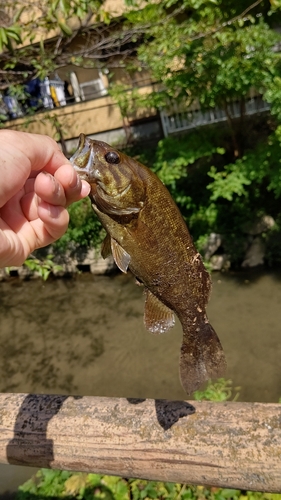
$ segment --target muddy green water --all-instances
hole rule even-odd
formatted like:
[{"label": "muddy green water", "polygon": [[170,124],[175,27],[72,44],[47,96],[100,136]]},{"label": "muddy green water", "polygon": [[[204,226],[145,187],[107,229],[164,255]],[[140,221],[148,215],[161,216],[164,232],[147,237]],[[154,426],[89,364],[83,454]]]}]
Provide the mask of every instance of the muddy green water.
[{"label": "muddy green water", "polygon": [[[142,288],[135,285],[133,276],[121,274],[113,277],[94,277],[90,275],[81,275],[77,278],[68,280],[50,280],[45,283],[38,280],[23,282],[17,279],[0,283],[0,392],[26,392],[74,394],[100,396],[181,399],[187,398],[178,379],[178,357],[181,340],[181,328],[178,322],[173,330],[162,335],[152,335],[145,330],[142,323],[144,297]],[[232,379],[235,386],[241,386],[240,400],[249,401],[276,402],[281,395],[281,272],[252,271],[233,274],[214,274],[212,295],[208,309],[209,319],[219,335],[225,350],[228,362],[227,377]],[[32,469],[9,466],[0,466],[0,494],[8,490],[12,491],[33,473]]]}]

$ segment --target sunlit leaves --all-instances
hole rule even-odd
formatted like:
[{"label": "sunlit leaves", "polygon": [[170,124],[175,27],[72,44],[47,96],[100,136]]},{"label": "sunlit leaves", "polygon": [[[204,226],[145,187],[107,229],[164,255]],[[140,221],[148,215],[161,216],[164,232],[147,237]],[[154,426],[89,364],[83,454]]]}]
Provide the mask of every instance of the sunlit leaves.
[{"label": "sunlit leaves", "polygon": [[[195,391],[193,395],[194,399],[198,401],[200,400],[209,401],[218,401],[237,400],[239,395],[237,391],[241,388],[238,387],[234,388],[231,380],[227,380],[223,378],[219,378],[216,382],[209,381],[204,391]],[[237,393],[233,396],[234,391]]]},{"label": "sunlit leaves", "polygon": [[[201,486],[192,486],[184,484],[152,481],[148,481],[140,479],[124,479],[120,477],[104,476],[97,474],[89,474],[78,472],[72,472],[44,469],[40,469],[31,479],[21,486],[16,496],[16,500],[25,500],[34,496],[40,498],[55,498],[59,499],[70,498],[81,500],[151,500],[155,499],[164,500],[281,500],[281,495],[277,494],[255,492],[240,490]],[[215,399],[224,390],[223,384],[228,392],[231,382],[220,379],[217,384],[209,385],[206,390],[201,394],[207,395],[206,399],[214,395]]]},{"label": "sunlit leaves", "polygon": [[[15,46],[27,40],[32,43],[36,36],[45,36],[52,29],[59,29],[64,36],[71,36],[73,32],[71,25],[76,20],[83,21],[91,12],[97,15],[104,0],[42,0],[39,4],[27,0],[23,6],[21,0],[16,0],[13,2],[8,2],[6,7],[8,12],[9,26],[0,26],[0,52],[6,49],[12,50],[12,41]],[[110,22],[106,16],[109,15],[104,11],[102,15],[105,22]],[[23,15],[25,16],[23,23]]]},{"label": "sunlit leaves", "polygon": [[225,199],[229,201],[233,201],[233,196],[236,195],[240,196],[246,194],[245,186],[249,185],[251,181],[240,169],[241,160],[237,160],[235,164],[227,165],[223,171],[218,172],[216,168],[213,166],[210,171],[208,175],[213,178],[213,182],[206,187],[212,190],[212,194],[210,198],[211,201],[216,201],[220,197]]},{"label": "sunlit leaves", "polygon": [[13,26],[11,27],[0,27],[0,52],[2,52],[5,48],[7,49],[11,49],[12,47],[12,42],[21,43],[21,31],[19,27],[17,26]]},{"label": "sunlit leaves", "polygon": [[[145,43],[138,48],[138,55],[140,63],[151,71],[155,79],[163,83],[167,96],[180,100],[188,96],[190,100],[198,99],[203,107],[223,106],[231,99],[239,99],[247,94],[251,88],[255,87],[257,91],[265,92],[275,73],[281,54],[273,48],[281,41],[281,36],[266,23],[266,7],[264,2],[254,10],[249,3],[241,0],[237,2],[231,1],[225,2],[201,0],[187,0],[180,3],[173,0],[162,0],[164,1],[149,4],[139,11],[135,10],[129,16],[130,21],[137,23],[148,23]],[[242,15],[246,10],[248,15]]]},{"label": "sunlit leaves", "polygon": [[167,185],[176,198],[177,195],[176,190],[176,181],[185,177],[188,175],[188,166],[194,164],[199,159],[206,157],[210,157],[215,153],[224,153],[223,148],[221,151],[205,136],[203,141],[199,134],[194,133],[182,140],[182,138],[172,137],[163,140],[158,143],[156,158],[153,167],[154,170],[165,185]]}]

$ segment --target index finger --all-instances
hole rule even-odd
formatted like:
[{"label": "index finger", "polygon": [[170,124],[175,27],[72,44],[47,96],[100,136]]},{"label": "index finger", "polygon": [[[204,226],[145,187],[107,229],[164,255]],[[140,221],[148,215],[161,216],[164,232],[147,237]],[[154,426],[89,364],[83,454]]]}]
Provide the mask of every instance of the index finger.
[{"label": "index finger", "polygon": [[68,161],[60,150],[58,145],[54,140],[47,136],[7,130],[0,130],[0,149],[1,153],[0,174],[1,181],[0,188],[0,208],[23,187],[27,179],[31,176],[36,176],[37,171],[45,170],[53,175],[60,166],[68,163]]},{"label": "index finger", "polygon": [[[9,130],[2,130],[0,133],[0,139],[1,151],[8,151],[12,154],[17,152],[26,158],[26,162],[30,169],[30,170],[40,170],[44,169],[53,174],[62,164],[68,163],[68,161],[61,151],[58,144],[49,136]],[[19,158],[15,153],[15,160]]]}]

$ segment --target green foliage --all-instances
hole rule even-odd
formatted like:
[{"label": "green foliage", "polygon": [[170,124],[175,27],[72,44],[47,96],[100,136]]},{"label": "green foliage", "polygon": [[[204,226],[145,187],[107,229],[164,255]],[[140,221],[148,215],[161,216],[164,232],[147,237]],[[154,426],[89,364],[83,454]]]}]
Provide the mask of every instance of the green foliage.
[{"label": "green foliage", "polygon": [[[223,235],[224,251],[229,254],[233,264],[239,264],[244,255],[247,238],[244,229],[263,215],[271,215],[277,223],[263,236],[266,246],[266,259],[269,265],[281,263],[281,221],[280,208],[281,186],[281,138],[280,127],[276,131],[234,162],[227,162],[229,155],[225,147],[225,130],[208,128],[177,137],[172,137],[162,140],[153,148],[129,148],[125,152],[153,169],[170,190],[184,217],[199,250],[203,251],[210,232],[216,232]],[[68,232],[54,245],[60,251],[73,250],[79,246],[86,247],[98,247],[104,237],[104,232],[87,199],[70,206],[70,222]]]},{"label": "green foliage", "polygon": [[51,272],[54,272],[62,270],[62,267],[54,262],[53,260],[54,256],[53,254],[49,254],[43,259],[39,259],[37,258],[32,255],[27,259],[25,260],[24,265],[25,266],[29,268],[32,272],[36,272],[45,282],[47,280]]},{"label": "green foliage", "polygon": [[[250,4],[245,0],[210,1],[202,0],[186,0],[180,3],[173,0],[164,0],[160,2],[142,2],[135,0],[126,3],[131,6],[127,15],[128,23],[139,29],[144,24],[147,28],[143,40],[137,47],[137,59],[134,63],[130,60],[127,68],[129,73],[146,69],[158,83],[154,92],[146,96],[142,95],[138,98],[135,90],[132,98],[138,106],[172,107],[176,101],[179,107],[186,109],[193,103],[199,103],[202,109],[217,107],[226,111],[229,141],[232,145],[232,154],[234,158],[244,156],[244,136],[247,132],[245,124],[245,100],[250,95],[262,95],[270,103],[273,115],[281,118],[280,96],[281,66],[281,53],[276,49],[281,39],[274,26],[280,22],[280,5],[276,2],[269,3],[265,0]],[[125,94],[124,89],[119,94],[119,104],[126,110],[130,109],[130,93]],[[232,102],[240,107],[240,120],[234,120],[232,114]]]},{"label": "green foliage", "polygon": [[[179,137],[172,137],[161,140],[158,144],[156,149],[154,161],[151,167],[162,181],[169,189],[176,202],[180,205],[184,212],[187,207],[193,210],[194,206],[193,199],[191,194],[195,194],[197,180],[201,184],[203,178],[209,161],[216,156],[224,154],[224,148],[216,146],[214,136],[211,131],[200,133],[196,131],[187,135]],[[193,188],[189,190],[189,186],[192,182]]]},{"label": "green foliage", "polygon": [[39,499],[42,498],[89,500],[151,500],[155,499],[166,500],[269,500],[281,500],[281,495],[277,494],[263,493],[211,487],[182,485],[178,483],[159,482],[136,479],[124,479],[119,477],[107,476],[103,476],[96,474],[74,473],[63,471],[42,469],[37,472],[35,476],[20,487],[16,496],[16,500],[33,500],[35,496]]},{"label": "green foliage", "polygon": [[225,170],[218,172],[217,171],[216,167],[212,166],[208,174],[208,175],[214,179],[213,183],[208,185],[207,188],[212,190],[212,194],[209,200],[216,201],[220,197],[221,197],[232,202],[234,195],[242,196],[246,194],[245,186],[249,185],[251,182],[239,168],[239,164],[238,160],[235,164],[231,164],[226,166]]},{"label": "green foliage", "polygon": [[281,142],[280,130],[278,126],[276,131],[267,138],[259,141],[257,146],[247,150],[242,158],[238,158],[235,162],[228,162],[229,154],[226,148],[225,130],[211,128],[200,130],[178,137],[171,137],[160,141],[154,152],[144,150],[137,158],[152,168],[166,185],[179,206],[199,250],[203,249],[209,234],[214,231],[224,236],[224,251],[230,255],[233,263],[238,265],[244,255],[247,238],[243,228],[264,215],[271,215],[277,222],[264,236],[267,249],[266,257],[268,264],[279,263],[281,256],[279,249],[281,231],[279,221],[280,217],[281,175]]},{"label": "green foliage", "polygon": [[[179,6],[178,2],[166,0],[154,4],[148,3],[142,10],[138,10],[141,2],[134,2],[135,8],[127,15],[130,22],[137,24],[146,23],[148,27],[144,43],[138,49],[138,64],[149,69],[157,81],[161,81],[164,86],[162,94],[164,105],[169,97],[186,100],[190,102],[198,99],[203,107],[212,107],[218,105],[225,107],[230,99],[239,99],[247,95],[252,86],[263,92],[271,82],[280,61],[280,54],[271,49],[280,40],[280,36],[268,24],[269,20],[270,6],[263,1],[257,10],[249,9],[249,3],[244,1],[213,2],[202,0],[186,0]],[[159,100],[158,89],[155,93],[155,98]],[[243,15],[246,9],[250,11],[247,16]]]},{"label": "green foliage", "polygon": [[3,28],[1,28],[0,34],[0,52],[5,45],[10,51],[12,47],[9,43],[9,38],[14,40],[15,44],[21,44],[22,40],[32,42],[34,41],[36,31],[39,29],[48,30],[56,28],[60,28],[62,36],[70,36],[73,32],[69,24],[70,19],[72,22],[76,19],[83,21],[88,14],[91,8],[94,12],[102,6],[102,0],[82,0],[78,1],[68,0],[43,0],[34,7],[33,2],[26,2],[23,8],[21,0],[6,1],[6,8],[10,15],[10,20],[11,26]]},{"label": "green foliage", "polygon": [[195,391],[193,395],[194,399],[198,401],[199,400],[214,401],[220,402],[218,401],[226,401],[232,399],[234,401],[238,399],[240,387],[235,387],[236,395],[232,398],[233,390],[232,384],[232,380],[226,380],[223,378],[219,378],[216,382],[208,381],[206,388],[202,391]]},{"label": "green foliage", "polygon": [[70,216],[70,220],[68,230],[58,241],[54,243],[54,248],[61,251],[72,250],[79,246],[88,248],[91,247],[97,247],[104,238],[105,233],[101,225],[93,211],[89,199],[87,198],[71,205],[68,209]]},{"label": "green foliage", "polygon": [[175,182],[180,179],[188,175],[188,166],[193,164],[198,160],[202,158],[210,158],[214,153],[223,154],[225,152],[223,148],[216,147],[212,141],[212,134],[207,134],[195,132],[184,137],[172,137],[159,141],[157,148],[155,163],[154,161],[153,169],[158,175],[164,184],[171,188],[175,188]]},{"label": "green foliage", "polygon": [[45,469],[41,469],[29,480],[19,487],[19,490],[17,496],[18,500],[22,500],[30,498],[28,494],[33,495],[44,497],[53,497],[58,498],[64,494],[65,488],[65,481],[71,477],[71,473],[66,471],[62,471]]},{"label": "green foliage", "polygon": [[4,48],[12,49],[12,43],[14,40],[17,44],[22,42],[20,34],[20,30],[19,26],[13,26],[11,27],[0,27],[0,52],[2,52]]},{"label": "green foliage", "polygon": [[226,165],[222,171],[217,171],[216,167],[212,167],[208,175],[215,180],[207,187],[212,191],[211,200],[215,201],[220,197],[232,201],[235,195],[240,196],[248,196],[250,191],[244,188],[252,183],[256,183],[255,188],[266,181],[266,189],[273,192],[275,198],[279,198],[281,194],[281,129],[279,126],[265,143],[258,145],[256,149],[250,151],[234,163]]}]

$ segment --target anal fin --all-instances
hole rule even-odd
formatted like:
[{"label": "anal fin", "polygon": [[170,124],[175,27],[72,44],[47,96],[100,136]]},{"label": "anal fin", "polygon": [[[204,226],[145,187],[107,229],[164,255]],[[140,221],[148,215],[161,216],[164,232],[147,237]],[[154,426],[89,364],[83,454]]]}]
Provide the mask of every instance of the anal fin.
[{"label": "anal fin", "polygon": [[163,333],[175,325],[174,312],[165,305],[153,294],[147,289],[145,291],[146,296],[145,301],[144,322],[146,329],[155,334]]},{"label": "anal fin", "polygon": [[130,256],[121,246],[117,241],[112,238],[111,239],[111,248],[114,260],[116,264],[122,272],[127,273],[128,268],[130,261]]}]

